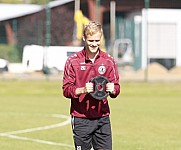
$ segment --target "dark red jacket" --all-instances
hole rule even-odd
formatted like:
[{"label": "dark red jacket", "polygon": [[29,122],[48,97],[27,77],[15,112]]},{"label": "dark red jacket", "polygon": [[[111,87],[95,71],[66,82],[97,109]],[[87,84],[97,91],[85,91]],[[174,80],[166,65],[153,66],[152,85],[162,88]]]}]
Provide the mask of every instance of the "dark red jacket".
[{"label": "dark red jacket", "polygon": [[93,98],[90,94],[83,94],[78,97],[75,94],[76,87],[77,88],[84,87],[86,83],[90,81],[90,79],[96,76],[104,76],[109,79],[110,82],[115,84],[115,88],[116,94],[114,95],[110,94],[111,99],[112,98],[116,98],[120,92],[119,77],[118,71],[115,62],[112,57],[108,54],[104,52],[100,51],[95,60],[93,64],[88,57],[85,50],[83,48],[83,50],[74,54],[67,59],[64,70],[63,85],[63,94],[66,98],[70,98],[71,100],[71,105],[70,114],[77,117],[90,118],[98,118],[104,116],[110,115],[110,111],[107,98],[106,98],[102,100],[97,100]]}]

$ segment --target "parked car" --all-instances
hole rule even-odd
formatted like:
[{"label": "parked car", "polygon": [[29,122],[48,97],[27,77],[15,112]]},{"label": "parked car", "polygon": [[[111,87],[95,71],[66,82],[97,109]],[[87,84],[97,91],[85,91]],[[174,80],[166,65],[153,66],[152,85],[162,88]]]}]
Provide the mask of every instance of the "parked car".
[{"label": "parked car", "polygon": [[7,60],[3,59],[0,58],[0,73],[5,72],[9,71],[8,70],[8,64],[9,64]]}]

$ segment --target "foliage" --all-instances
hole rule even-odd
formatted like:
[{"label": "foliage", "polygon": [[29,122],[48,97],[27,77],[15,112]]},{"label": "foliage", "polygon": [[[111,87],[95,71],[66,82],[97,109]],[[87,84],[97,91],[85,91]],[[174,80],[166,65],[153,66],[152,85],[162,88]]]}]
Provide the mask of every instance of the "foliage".
[{"label": "foliage", "polygon": [[7,3],[11,4],[24,3],[24,0],[0,0],[0,3]]},{"label": "foliage", "polygon": [[22,59],[19,58],[18,50],[15,46],[11,45],[0,44],[0,58],[2,58],[8,60],[10,62],[18,62]]}]

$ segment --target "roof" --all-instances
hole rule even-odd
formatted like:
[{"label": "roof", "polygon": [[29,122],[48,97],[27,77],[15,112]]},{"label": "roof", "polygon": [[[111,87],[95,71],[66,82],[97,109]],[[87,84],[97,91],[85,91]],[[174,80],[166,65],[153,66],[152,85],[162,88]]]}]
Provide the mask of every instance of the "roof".
[{"label": "roof", "polygon": [[22,16],[37,12],[41,10],[42,10],[42,6],[38,5],[22,4],[0,4],[0,21],[6,20]]},{"label": "roof", "polygon": [[51,8],[61,5],[66,4],[66,3],[74,1],[75,0],[56,0],[49,3],[50,4],[50,8]]},{"label": "roof", "polygon": [[[38,12],[44,9],[45,8],[44,5],[25,4],[0,4],[0,21],[2,21],[15,18],[27,15]],[[57,0],[53,1],[49,3],[49,7],[51,8],[61,5],[65,4],[69,2],[73,1],[75,0]]]}]

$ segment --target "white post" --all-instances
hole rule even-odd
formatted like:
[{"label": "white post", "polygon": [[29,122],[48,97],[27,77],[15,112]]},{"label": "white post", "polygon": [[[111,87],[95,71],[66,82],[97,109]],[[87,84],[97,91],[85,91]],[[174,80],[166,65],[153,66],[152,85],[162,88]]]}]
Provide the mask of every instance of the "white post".
[{"label": "white post", "polygon": [[[111,1],[110,4],[110,35],[111,45],[111,49],[112,51],[115,39],[115,25],[116,11],[116,2],[115,1]],[[114,49],[113,52],[114,54]]]}]

